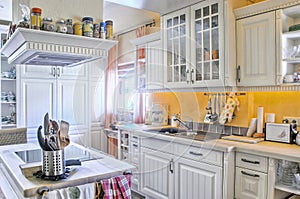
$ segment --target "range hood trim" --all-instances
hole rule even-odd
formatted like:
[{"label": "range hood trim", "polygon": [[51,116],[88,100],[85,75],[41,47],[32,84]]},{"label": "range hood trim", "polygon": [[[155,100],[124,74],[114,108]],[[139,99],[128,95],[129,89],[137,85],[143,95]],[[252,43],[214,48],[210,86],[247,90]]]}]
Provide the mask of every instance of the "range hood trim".
[{"label": "range hood trim", "polygon": [[[29,29],[18,28],[11,37],[6,43],[1,50],[1,52],[4,56],[8,57],[8,62],[11,64],[25,64],[30,63],[30,65],[45,65],[38,61],[35,61],[34,58],[38,58],[41,53],[44,56],[48,55],[53,59],[54,56],[57,56],[57,60],[54,65],[57,66],[64,66],[71,67],[98,59],[105,58],[108,56],[108,50],[112,47],[117,44],[117,41],[73,35]],[[63,60],[60,64],[59,59],[64,60],[72,58],[73,56],[75,61],[68,64],[66,64]]]}]

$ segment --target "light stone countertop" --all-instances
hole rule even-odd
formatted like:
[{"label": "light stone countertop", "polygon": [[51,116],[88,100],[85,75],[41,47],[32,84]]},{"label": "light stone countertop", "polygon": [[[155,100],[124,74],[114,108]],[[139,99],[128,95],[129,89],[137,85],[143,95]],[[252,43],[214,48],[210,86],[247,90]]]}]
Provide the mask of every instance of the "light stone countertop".
[{"label": "light stone countertop", "polygon": [[51,190],[90,183],[97,181],[101,179],[109,178],[121,174],[125,171],[132,171],[135,167],[123,161],[118,160],[104,153],[92,150],[76,144],[72,143],[70,144],[83,149],[101,158],[87,161],[83,161],[81,166],[76,166],[74,170],[70,174],[69,178],[56,181],[48,181],[38,178],[34,176],[26,178],[21,171],[20,166],[25,164],[22,159],[18,157],[14,152],[19,151],[33,149],[40,149],[40,146],[36,143],[27,143],[29,144],[8,145],[0,147],[0,162],[6,173],[11,178],[7,179],[12,183],[13,189],[17,189],[19,193],[25,197],[32,197],[36,195],[37,191],[40,187],[46,186]]},{"label": "light stone countertop", "polygon": [[124,130],[133,131],[133,133],[137,135],[142,136],[142,139],[145,139],[149,137],[165,140],[170,142],[174,142],[183,144],[187,144],[191,146],[207,148],[219,151],[226,152],[242,152],[257,155],[264,156],[276,159],[282,159],[291,161],[300,162],[300,146],[293,144],[280,143],[267,141],[263,141],[256,144],[225,140],[223,139],[219,139],[203,142],[184,138],[168,136],[166,135],[144,131],[148,128],[153,128],[146,125],[140,124],[128,124],[126,125],[119,125],[119,128]]}]

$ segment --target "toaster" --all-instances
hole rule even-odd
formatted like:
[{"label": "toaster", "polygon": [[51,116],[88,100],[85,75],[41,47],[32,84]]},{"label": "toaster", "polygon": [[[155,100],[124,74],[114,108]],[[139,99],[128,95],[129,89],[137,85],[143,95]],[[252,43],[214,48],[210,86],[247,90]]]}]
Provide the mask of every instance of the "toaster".
[{"label": "toaster", "polygon": [[272,141],[286,143],[294,143],[295,135],[296,135],[293,130],[293,126],[291,124],[281,123],[266,123],[265,134],[265,140],[268,141]]}]

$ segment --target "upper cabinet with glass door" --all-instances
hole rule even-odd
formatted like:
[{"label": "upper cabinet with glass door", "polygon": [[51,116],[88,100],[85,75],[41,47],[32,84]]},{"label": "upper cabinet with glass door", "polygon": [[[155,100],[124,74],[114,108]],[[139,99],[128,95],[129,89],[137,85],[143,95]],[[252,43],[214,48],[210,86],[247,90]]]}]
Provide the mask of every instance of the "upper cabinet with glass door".
[{"label": "upper cabinet with glass door", "polygon": [[224,66],[223,45],[224,41],[223,20],[223,1],[214,0],[212,1],[205,1],[195,5],[191,7],[191,70],[191,84],[195,86],[224,86]]},{"label": "upper cabinet with glass door", "polygon": [[164,16],[163,20],[164,26],[164,46],[165,52],[164,61],[166,67],[165,76],[165,84],[169,87],[175,87],[179,88],[190,87],[209,87],[224,86],[224,31],[223,0],[213,0],[211,1],[204,1],[173,13]]},{"label": "upper cabinet with glass door", "polygon": [[165,70],[164,74],[165,86],[166,88],[171,87],[185,87],[190,84],[191,78],[189,57],[190,43],[189,41],[190,37],[189,31],[190,21],[190,8],[186,8],[169,14],[163,17],[164,41],[164,50],[165,48],[164,56]]}]

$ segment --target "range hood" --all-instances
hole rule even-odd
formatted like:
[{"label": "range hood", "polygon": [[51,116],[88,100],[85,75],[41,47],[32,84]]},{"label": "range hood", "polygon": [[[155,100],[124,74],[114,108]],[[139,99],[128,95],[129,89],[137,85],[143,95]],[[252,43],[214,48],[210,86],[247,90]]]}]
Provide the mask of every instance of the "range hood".
[{"label": "range hood", "polygon": [[106,57],[108,56],[108,50],[115,45],[117,41],[74,35],[65,34],[61,33],[44,31],[30,29],[18,28],[1,49],[1,53],[8,58],[8,63],[13,64],[43,65],[72,67],[81,64]]}]

